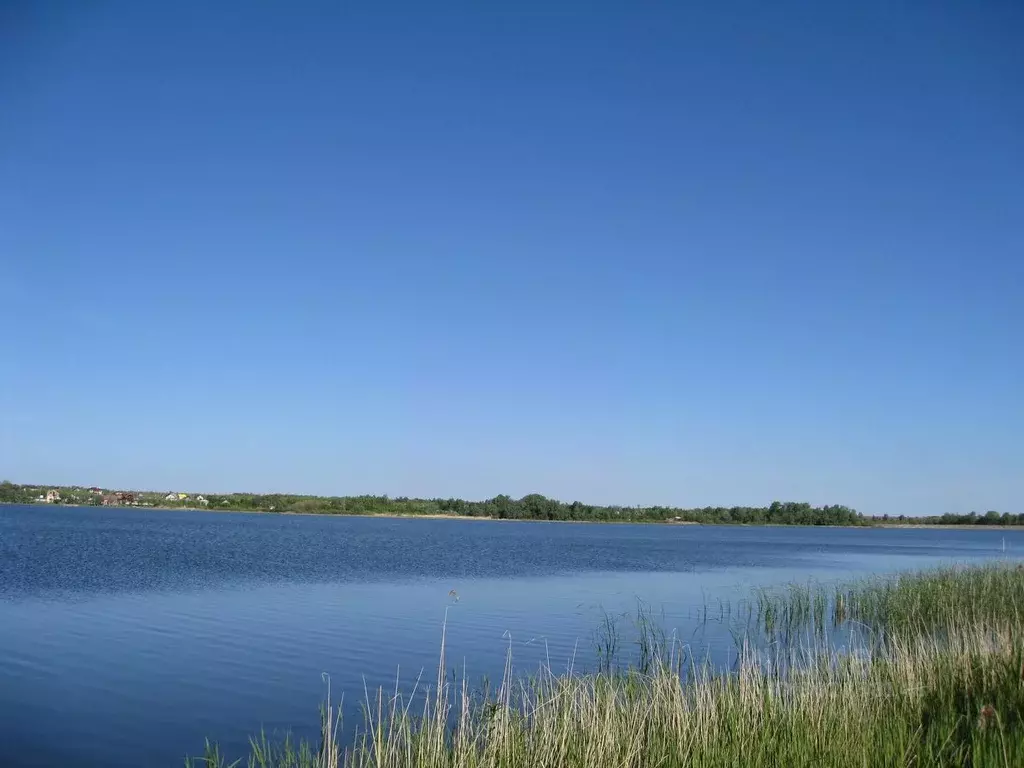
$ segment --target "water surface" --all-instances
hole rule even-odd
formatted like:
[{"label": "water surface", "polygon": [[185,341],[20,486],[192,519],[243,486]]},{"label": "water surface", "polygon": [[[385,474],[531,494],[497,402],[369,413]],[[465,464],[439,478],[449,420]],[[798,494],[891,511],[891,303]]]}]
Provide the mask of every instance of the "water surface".
[{"label": "water surface", "polygon": [[1000,530],[862,529],[624,525],[328,517],[0,505],[0,766],[176,766],[211,735],[236,754],[259,728],[314,736],[324,671],[330,674],[334,691],[345,691],[350,726],[364,688],[406,680],[435,677],[442,623],[447,615],[448,662],[476,676],[497,674],[509,645],[518,668],[585,666],[593,662],[593,635],[604,614],[631,614],[642,599],[680,638],[725,656],[732,652],[728,627],[702,622],[703,607],[746,596],[751,586],[1024,555],[1024,532]]}]

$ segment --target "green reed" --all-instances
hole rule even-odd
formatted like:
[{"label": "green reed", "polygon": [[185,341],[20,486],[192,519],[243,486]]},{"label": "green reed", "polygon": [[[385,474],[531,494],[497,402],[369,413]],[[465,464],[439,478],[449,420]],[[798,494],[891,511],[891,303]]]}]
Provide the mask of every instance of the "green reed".
[{"label": "green reed", "polygon": [[[593,674],[555,675],[546,667],[532,677],[513,676],[510,652],[500,684],[482,695],[472,692],[465,681],[438,675],[438,685],[426,695],[378,692],[365,694],[364,721],[345,750],[337,741],[337,722],[327,707],[320,748],[293,744],[283,751],[256,740],[245,765],[255,768],[509,768],[513,766],[557,768],[783,766],[1024,766],[1024,615],[1024,571],[1007,565],[917,573],[830,587],[810,585],[759,591],[749,611],[759,631],[812,639],[803,645],[777,643],[774,655],[745,649],[735,670],[727,674],[691,657],[685,647],[661,633],[647,618],[638,620],[637,663],[625,667],[607,663]],[[833,625],[860,628],[871,641],[843,654],[826,642],[829,619]],[[189,765],[222,768],[228,764],[212,744],[205,755]]]}]

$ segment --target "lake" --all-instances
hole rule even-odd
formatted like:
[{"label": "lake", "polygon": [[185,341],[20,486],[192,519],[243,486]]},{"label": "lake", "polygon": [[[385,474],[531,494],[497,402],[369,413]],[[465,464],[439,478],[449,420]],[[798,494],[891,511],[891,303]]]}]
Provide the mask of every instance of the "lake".
[{"label": "lake", "polygon": [[448,665],[466,670],[469,677],[496,676],[510,647],[517,669],[585,667],[593,663],[594,635],[604,617],[634,615],[641,600],[671,632],[726,664],[735,647],[725,622],[707,621],[723,600],[741,600],[754,585],[847,578],[853,575],[1024,555],[1024,531],[633,525],[333,517],[39,506],[0,506],[0,766],[180,766],[186,753],[200,754],[206,736],[218,739],[229,754],[242,755],[249,735],[261,729],[315,738],[326,672],[336,695],[344,690],[347,732],[359,721],[357,706],[366,687],[435,678],[442,627],[446,622]]}]

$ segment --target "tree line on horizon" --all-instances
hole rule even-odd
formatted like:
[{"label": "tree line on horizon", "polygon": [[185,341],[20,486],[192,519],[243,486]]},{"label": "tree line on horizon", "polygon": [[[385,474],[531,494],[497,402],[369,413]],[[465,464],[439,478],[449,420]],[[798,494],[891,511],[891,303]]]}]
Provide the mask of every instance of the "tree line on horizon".
[{"label": "tree line on horizon", "polygon": [[964,514],[948,513],[941,515],[921,516],[891,515],[875,516],[871,518],[875,523],[890,524],[922,525],[931,526],[935,525],[960,526],[1007,526],[1024,525],[1024,513],[1018,514],[990,510],[983,514],[972,512]]},{"label": "tree line on horizon", "polygon": [[[503,494],[487,500],[474,501],[452,498],[421,499],[380,495],[340,496],[327,497],[307,495],[234,493],[204,495],[205,503],[209,509],[339,515],[397,515],[420,516],[443,515],[514,520],[656,522],[757,525],[861,526],[889,523],[947,525],[1024,525],[1024,516],[991,511],[983,515],[975,514],[922,517],[898,516],[868,517],[845,505],[813,506],[805,502],[775,502],[763,507],[748,506],[685,508],[663,506],[610,506],[558,501],[539,494],[530,494],[518,499]],[[53,488],[62,492],[70,503],[99,504],[101,495],[83,493],[86,489],[68,487],[19,485],[6,481],[0,484],[0,502],[29,504],[36,501],[39,493]],[[139,501],[149,506],[190,507],[196,505],[193,497],[179,501],[168,501],[163,492],[135,492]]]}]

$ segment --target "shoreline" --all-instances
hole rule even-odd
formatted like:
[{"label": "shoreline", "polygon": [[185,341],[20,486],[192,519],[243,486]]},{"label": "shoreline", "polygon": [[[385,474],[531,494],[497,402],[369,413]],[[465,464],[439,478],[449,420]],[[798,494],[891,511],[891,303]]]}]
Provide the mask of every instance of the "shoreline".
[{"label": "shoreline", "polygon": [[[600,525],[634,525],[691,526],[734,528],[821,528],[865,530],[887,527],[929,527],[922,525],[890,526],[876,525],[826,525],[771,523],[708,523],[696,521],[655,520],[579,520],[516,518],[506,518],[438,513],[416,514],[390,513],[378,513],[366,514],[342,512],[332,512],[328,513],[211,507],[183,507],[116,505],[90,505],[0,502],[0,506],[16,506],[50,508],[94,509],[115,509],[160,512],[172,512],[176,511],[231,514],[269,515],[326,518],[421,519],[465,521],[481,521],[507,523],[546,523]],[[960,526],[968,529],[977,526]],[[933,526],[940,528],[955,526]]]},{"label": "shoreline", "polygon": [[[291,511],[205,507],[187,507],[108,505],[41,504],[16,504],[0,501],[0,505],[90,509],[122,509],[142,511],[167,512],[181,511],[186,512],[205,512],[229,514],[244,514],[328,518],[399,519],[420,519],[499,522],[517,523],[521,522],[544,523],[575,523],[584,524],[701,526],[710,524],[693,521],[598,520],[556,520],[517,518],[502,518],[491,516],[478,516],[438,513],[414,514],[392,513],[376,513],[368,514],[340,512],[324,513]],[[790,526],[769,524],[759,525],[731,524],[719,524],[724,526],[741,527],[843,527],[852,526]]]},{"label": "shoreline", "polygon": [[92,505],[4,502],[0,502],[0,506],[13,506],[51,508],[92,509],[114,509],[161,512],[183,511],[190,512],[292,516],[327,518],[425,519],[479,521],[518,523],[545,523],[601,525],[654,525],[753,528],[775,527],[784,528],[839,528],[866,529],[879,526],[819,525],[772,523],[751,524],[747,523],[705,523],[697,521],[667,520],[575,520],[519,518],[506,518],[438,513],[417,514],[387,513],[366,514],[342,512],[327,513],[214,507],[180,507],[125,505]]},{"label": "shoreline", "polygon": [[879,523],[870,527],[878,528],[905,529],[948,529],[971,530],[1017,530],[1024,529],[1024,526],[1013,525],[957,524],[948,524],[926,523],[917,524],[909,523]]},{"label": "shoreline", "polygon": [[648,525],[759,528],[834,528],[861,530],[898,529],[959,530],[1024,530],[1024,525],[1002,525],[874,522],[863,525],[825,525],[786,523],[754,523],[706,522],[679,520],[579,520],[519,518],[505,518],[444,513],[372,513],[279,511],[214,507],[179,506],[99,505],[28,502],[0,502],[0,507],[7,506],[68,508],[77,509],[117,509],[162,512],[195,512],[337,518],[422,519],[501,522],[570,523],[593,525]]}]

